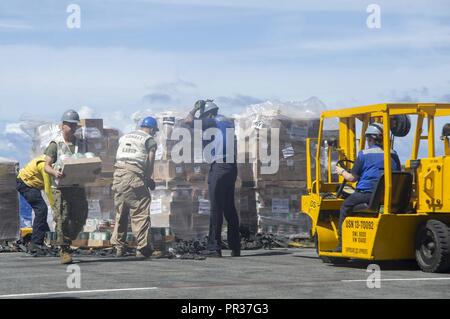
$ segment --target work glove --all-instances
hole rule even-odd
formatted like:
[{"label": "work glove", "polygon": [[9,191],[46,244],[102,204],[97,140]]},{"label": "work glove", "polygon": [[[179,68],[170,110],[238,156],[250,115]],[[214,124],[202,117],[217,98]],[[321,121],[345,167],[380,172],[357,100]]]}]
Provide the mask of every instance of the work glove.
[{"label": "work glove", "polygon": [[204,109],[206,102],[205,100],[199,100],[195,102],[194,109],[197,111],[203,109]]}]

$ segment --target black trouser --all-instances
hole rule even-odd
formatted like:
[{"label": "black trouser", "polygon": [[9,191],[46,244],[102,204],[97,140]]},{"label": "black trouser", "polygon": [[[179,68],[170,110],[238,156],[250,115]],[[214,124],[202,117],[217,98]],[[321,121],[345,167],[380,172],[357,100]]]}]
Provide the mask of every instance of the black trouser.
[{"label": "black trouser", "polygon": [[17,178],[17,190],[31,206],[34,212],[35,216],[33,224],[32,237],[31,239],[34,244],[41,245],[44,243],[44,239],[46,232],[50,231],[47,221],[48,210],[47,205],[43,198],[39,189],[33,188],[28,186],[21,180]]},{"label": "black trouser", "polygon": [[341,239],[342,231],[342,225],[344,221],[344,220],[347,216],[349,214],[353,211],[353,207],[359,204],[365,203],[369,203],[372,195],[372,192],[359,192],[355,191],[354,193],[347,198],[345,200],[342,205],[340,209],[340,213],[338,225],[338,233],[339,239]]},{"label": "black trouser", "polygon": [[239,220],[235,206],[235,184],[237,177],[237,165],[226,163],[213,163],[210,169],[208,178],[210,206],[211,206],[208,248],[210,251],[221,250],[221,236],[223,221],[224,215],[228,225],[227,236],[229,248],[236,251],[240,250]]}]

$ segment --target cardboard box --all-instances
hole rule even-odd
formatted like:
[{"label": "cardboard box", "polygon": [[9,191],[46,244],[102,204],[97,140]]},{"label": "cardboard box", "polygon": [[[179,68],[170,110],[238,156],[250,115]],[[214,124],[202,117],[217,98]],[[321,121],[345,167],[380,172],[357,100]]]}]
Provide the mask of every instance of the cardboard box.
[{"label": "cardboard box", "polygon": [[112,245],[110,241],[111,240],[97,240],[89,239],[88,242],[87,246],[90,247],[111,247]]},{"label": "cardboard box", "polygon": [[299,188],[295,187],[291,188],[276,186],[268,186],[263,189],[258,189],[256,192],[256,197],[258,213],[261,214],[264,212],[264,214],[287,214],[290,212],[300,212],[300,207],[301,203],[300,200],[303,193],[304,189]]},{"label": "cardboard box", "polygon": [[238,176],[241,182],[250,182],[255,180],[255,177],[253,168],[253,164],[251,163],[245,162],[247,163],[238,163]]},{"label": "cardboard box", "polygon": [[115,213],[115,209],[114,200],[115,199],[109,198],[105,199],[100,199],[99,204],[100,202],[100,209],[102,213],[103,216],[109,216],[110,218],[114,218]]},{"label": "cardboard box", "polygon": [[154,227],[151,228],[151,233],[153,249],[159,251],[163,252],[167,251],[170,245],[174,240],[174,237],[170,235],[170,228]]},{"label": "cardboard box", "polygon": [[[275,173],[269,174],[263,174],[262,167],[267,167],[267,166],[258,161],[257,163],[253,163],[253,173],[255,177],[255,180],[262,181],[306,181],[306,159],[296,159],[288,158],[286,159],[280,159],[279,161],[278,168]],[[271,170],[276,169],[275,164],[270,164]]]},{"label": "cardboard box", "polygon": [[170,140],[164,140],[159,143],[156,151],[155,158],[157,160],[171,160],[172,158],[172,151],[173,147],[180,141]]},{"label": "cardboard box", "polygon": [[62,167],[62,172],[65,176],[64,178],[55,180],[57,187],[85,186],[85,184],[94,182],[101,171],[101,165],[102,163],[100,158],[97,157],[93,158],[88,158],[76,159],[70,158],[64,161]]},{"label": "cardboard box", "polygon": [[154,180],[162,181],[179,180],[186,180],[186,173],[185,164],[183,163],[176,164],[171,161],[155,161],[154,172],[153,177],[154,175]]},{"label": "cardboard box", "polygon": [[102,135],[103,133],[103,125],[104,127],[103,119],[81,119],[80,122],[80,126],[88,128],[96,128]]},{"label": "cardboard box", "polygon": [[170,197],[153,199],[150,209],[151,211],[151,221],[152,227],[170,228],[173,234],[179,238],[186,239],[193,239],[192,218],[193,204],[192,200],[178,201],[171,201]]},{"label": "cardboard box", "polygon": [[95,154],[100,157],[107,157],[107,141],[103,138],[88,138],[87,141],[87,148],[88,152],[91,152]]},{"label": "cardboard box", "polygon": [[258,220],[256,198],[256,190],[253,188],[242,187],[244,188],[237,188],[235,193],[236,201],[236,207],[238,211],[240,226],[244,227],[252,232],[256,233],[257,231]]},{"label": "cardboard box", "polygon": [[210,168],[210,164],[205,163],[201,163],[195,164],[197,163],[192,163],[190,164],[185,164],[186,173],[186,177],[187,181],[207,181],[208,175]]},{"label": "cardboard box", "polygon": [[288,158],[280,160],[279,171],[277,175],[277,180],[282,181],[306,181],[306,159],[294,159]]},{"label": "cardboard box", "polygon": [[0,230],[0,240],[15,240],[19,238],[19,229],[20,225],[19,212],[19,197],[16,188],[16,178],[18,171],[18,163],[14,161],[5,160],[0,158]]}]

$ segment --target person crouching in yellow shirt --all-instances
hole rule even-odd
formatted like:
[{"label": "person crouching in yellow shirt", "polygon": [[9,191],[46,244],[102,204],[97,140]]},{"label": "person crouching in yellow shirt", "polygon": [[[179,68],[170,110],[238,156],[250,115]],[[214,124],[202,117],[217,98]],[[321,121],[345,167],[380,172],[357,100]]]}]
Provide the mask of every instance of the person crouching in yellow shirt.
[{"label": "person crouching in yellow shirt", "polygon": [[45,171],[45,154],[32,159],[23,169],[21,169],[17,177],[17,190],[30,205],[34,211],[35,216],[32,228],[32,233],[30,246],[28,248],[30,253],[32,253],[39,249],[44,243],[44,239],[46,232],[50,231],[47,221],[48,210],[47,205],[42,196],[41,191],[44,190],[51,205],[53,204],[53,197],[51,189],[51,180],[49,176]]}]

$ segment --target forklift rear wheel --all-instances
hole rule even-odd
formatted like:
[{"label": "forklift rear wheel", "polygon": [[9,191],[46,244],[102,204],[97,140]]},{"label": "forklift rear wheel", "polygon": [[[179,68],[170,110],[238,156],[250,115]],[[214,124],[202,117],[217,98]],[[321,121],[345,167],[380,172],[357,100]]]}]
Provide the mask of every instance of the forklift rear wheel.
[{"label": "forklift rear wheel", "polygon": [[420,226],[417,232],[415,253],[418,266],[425,272],[445,272],[450,270],[450,230],[448,226],[442,222],[437,220],[430,220]]}]

